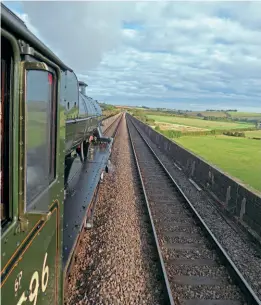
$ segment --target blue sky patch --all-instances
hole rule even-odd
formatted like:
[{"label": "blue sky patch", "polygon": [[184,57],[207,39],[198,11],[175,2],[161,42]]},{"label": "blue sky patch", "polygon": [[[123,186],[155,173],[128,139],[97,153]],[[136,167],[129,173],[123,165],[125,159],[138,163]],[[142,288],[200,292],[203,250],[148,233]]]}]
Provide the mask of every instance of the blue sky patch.
[{"label": "blue sky patch", "polygon": [[141,23],[135,22],[131,22],[123,21],[123,28],[126,29],[130,29],[138,31],[140,31],[144,29],[144,27]]},{"label": "blue sky patch", "polygon": [[223,19],[231,19],[233,17],[233,13],[230,13],[232,12],[224,8],[219,8],[216,13],[216,16]]},{"label": "blue sky patch", "polygon": [[21,14],[23,13],[23,5],[21,1],[3,1],[3,4],[7,7],[14,12]]}]

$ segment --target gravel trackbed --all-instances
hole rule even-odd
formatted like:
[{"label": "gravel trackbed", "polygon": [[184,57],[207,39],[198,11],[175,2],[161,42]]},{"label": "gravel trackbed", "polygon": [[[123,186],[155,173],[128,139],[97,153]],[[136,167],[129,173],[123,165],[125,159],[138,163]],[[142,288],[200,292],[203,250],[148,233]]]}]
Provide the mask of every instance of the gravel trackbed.
[{"label": "gravel trackbed", "polygon": [[162,304],[163,291],[158,274],[158,268],[153,255],[152,243],[150,242],[151,234],[149,230],[150,225],[145,221],[146,217],[141,201],[133,168],[134,168],[125,119],[123,119],[119,127],[112,153],[112,169],[105,178],[101,186],[96,208],[93,229],[84,233],[78,249],[77,258],[67,284],[66,305],[87,304],[143,304],[150,305]]}]

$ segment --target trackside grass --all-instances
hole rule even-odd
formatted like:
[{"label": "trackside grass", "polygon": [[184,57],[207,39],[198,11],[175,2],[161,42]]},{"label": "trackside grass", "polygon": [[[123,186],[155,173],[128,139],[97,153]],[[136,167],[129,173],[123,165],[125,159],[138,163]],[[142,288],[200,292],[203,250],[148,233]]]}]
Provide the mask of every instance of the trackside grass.
[{"label": "trackside grass", "polygon": [[208,162],[220,168],[221,170],[229,175],[234,177],[242,182],[247,186],[260,192],[261,192],[261,141],[257,140],[220,135],[216,136],[186,136],[176,139],[175,137],[175,141],[187,149],[193,152],[204,159]]}]

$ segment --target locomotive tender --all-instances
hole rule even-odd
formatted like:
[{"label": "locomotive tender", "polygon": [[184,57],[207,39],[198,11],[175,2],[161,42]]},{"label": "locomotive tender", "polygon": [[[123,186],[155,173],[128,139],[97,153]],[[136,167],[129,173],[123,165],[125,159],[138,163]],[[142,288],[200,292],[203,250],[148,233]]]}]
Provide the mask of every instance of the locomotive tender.
[{"label": "locomotive tender", "polygon": [[[30,32],[23,21],[1,3],[1,300],[3,305],[20,304],[63,304],[64,284],[64,276],[70,263],[81,227],[86,219],[88,209],[83,209],[82,205],[89,206],[110,155],[112,139],[102,137],[101,125],[102,113],[98,103],[86,95],[86,84],[78,81],[75,73]],[[80,202],[81,197],[75,195],[75,200],[64,200],[65,189],[73,162],[78,154],[84,168],[78,182],[84,179],[84,186],[80,189],[88,195],[82,195],[84,202]],[[88,162],[89,139],[92,134],[107,144],[106,148],[102,150],[98,147],[93,148],[93,162]]]}]

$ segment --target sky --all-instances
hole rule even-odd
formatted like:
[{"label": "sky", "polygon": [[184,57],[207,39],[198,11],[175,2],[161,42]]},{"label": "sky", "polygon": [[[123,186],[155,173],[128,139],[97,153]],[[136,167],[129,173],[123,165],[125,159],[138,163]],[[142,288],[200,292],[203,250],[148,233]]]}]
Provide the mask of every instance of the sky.
[{"label": "sky", "polygon": [[237,109],[243,111],[261,112],[261,2],[229,2],[225,1],[191,2],[166,1],[154,2],[128,2],[124,1],[116,2],[108,1],[104,2],[48,1],[24,1],[20,2],[3,1],[9,8],[24,20],[29,29],[69,66],[74,70],[79,79],[88,83],[87,94],[93,98],[103,102],[120,105],[141,105],[177,109],[199,110],[212,109]]}]

